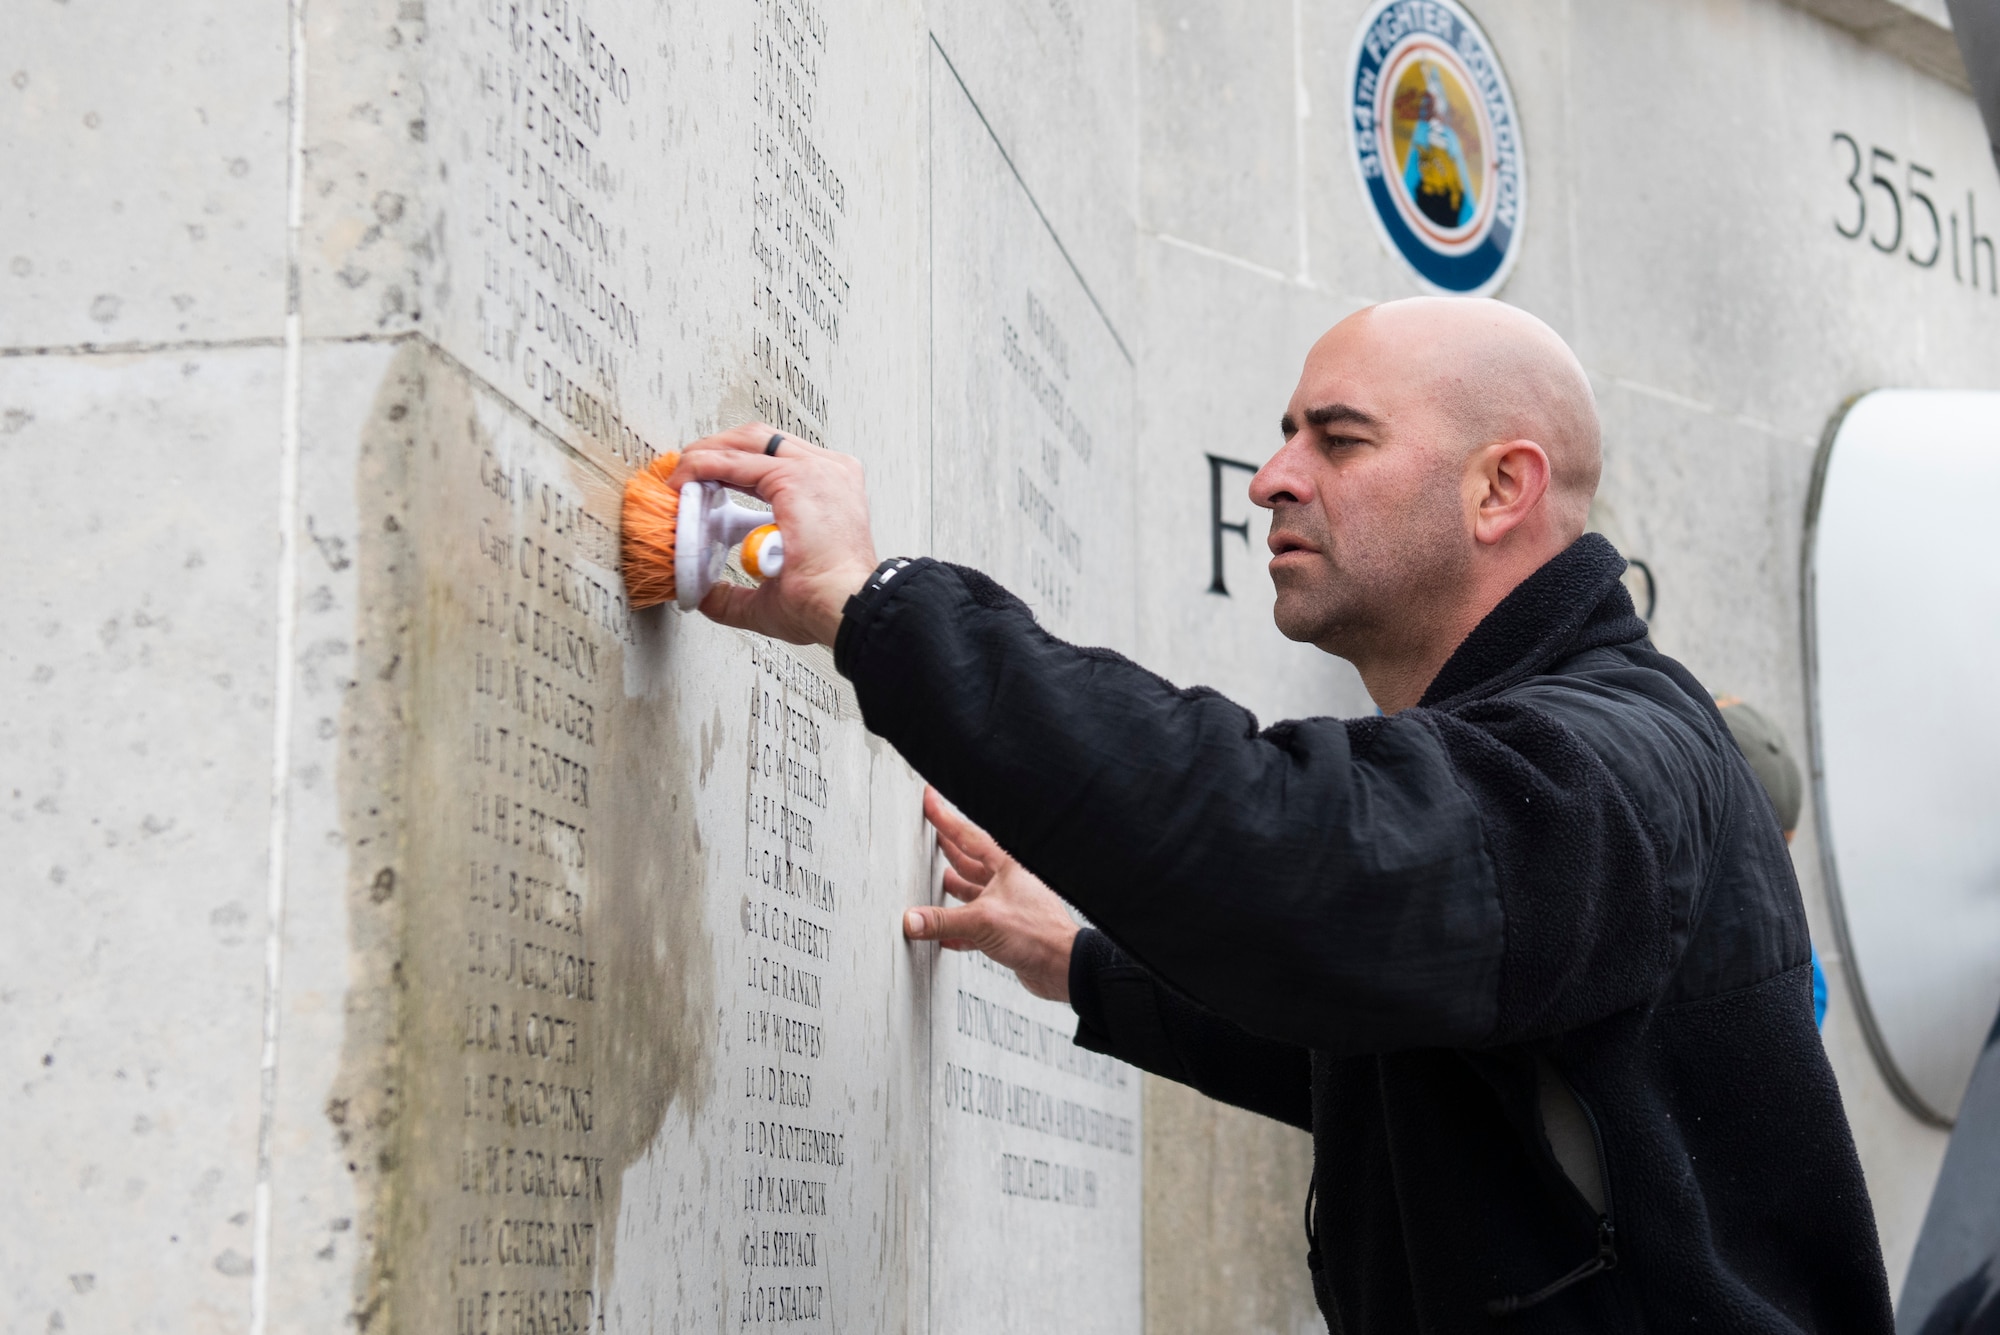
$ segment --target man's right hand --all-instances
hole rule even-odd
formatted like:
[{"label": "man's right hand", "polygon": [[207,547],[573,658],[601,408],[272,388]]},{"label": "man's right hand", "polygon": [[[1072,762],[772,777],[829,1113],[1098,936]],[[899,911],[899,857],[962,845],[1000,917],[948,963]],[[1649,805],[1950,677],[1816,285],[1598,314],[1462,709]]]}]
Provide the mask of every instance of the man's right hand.
[{"label": "man's right hand", "polygon": [[924,813],[937,832],[939,845],[949,864],[944,875],[944,890],[964,906],[921,906],[906,910],[903,932],[908,939],[937,941],[947,949],[980,951],[1012,971],[1034,996],[1067,1003],[1070,959],[1079,928],[1064,902],[1044,883],[1013,859],[984,831],[952,807],[932,788],[925,788]]},{"label": "man's right hand", "polygon": [[776,454],[765,453],[776,431],[766,424],[749,424],[689,444],[669,482],[676,487],[693,480],[718,481],[751,493],[771,504],[785,545],[783,572],[754,589],[719,582],[701,603],[701,612],[719,622],[794,643],[833,645],[848,598],[861,590],[878,563],[870,531],[868,502],[860,461],[783,433]]}]

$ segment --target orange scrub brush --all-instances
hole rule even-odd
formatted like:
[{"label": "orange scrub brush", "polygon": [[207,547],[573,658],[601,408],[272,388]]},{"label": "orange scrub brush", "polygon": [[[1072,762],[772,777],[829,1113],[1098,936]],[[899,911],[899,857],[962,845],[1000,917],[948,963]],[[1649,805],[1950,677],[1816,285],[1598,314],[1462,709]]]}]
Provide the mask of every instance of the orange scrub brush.
[{"label": "orange scrub brush", "polygon": [[667,480],[679,463],[679,452],[669,452],[629,479],[623,497],[621,523],[621,559],[630,607],[635,611],[672,601],[683,611],[695,609],[721,576],[730,549],[741,540],[745,571],[758,580],[775,577],[783,570],[783,538],[768,513],[736,504],[718,482],[689,482],[676,489]]}]

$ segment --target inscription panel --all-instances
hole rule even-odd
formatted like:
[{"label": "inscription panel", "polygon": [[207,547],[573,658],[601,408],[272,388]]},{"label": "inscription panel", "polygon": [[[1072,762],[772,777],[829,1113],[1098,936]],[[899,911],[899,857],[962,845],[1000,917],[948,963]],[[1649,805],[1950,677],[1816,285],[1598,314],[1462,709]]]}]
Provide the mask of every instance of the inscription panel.
[{"label": "inscription panel", "polygon": [[819,444],[827,444],[831,354],[839,346],[853,288],[846,253],[850,216],[848,179],[827,154],[822,119],[852,110],[832,98],[822,76],[829,39],[827,16],[817,5],[759,0],[751,27],[752,170],[751,287],[754,415]]},{"label": "inscription panel", "polygon": [[476,289],[450,311],[476,351],[468,360],[480,373],[557,430],[588,440],[628,467],[643,464],[661,447],[628,416],[627,395],[660,343],[658,310],[644,298],[642,180],[649,173],[636,141],[668,94],[666,70],[640,56],[640,36],[613,6],[582,6],[563,0],[465,0],[453,16],[459,59],[453,107],[460,126],[458,164],[469,177],[453,189],[470,216],[459,221],[458,254],[476,258]]},{"label": "inscription panel", "polygon": [[851,1122],[854,1030],[867,1023],[861,989],[843,967],[850,936],[871,926],[848,915],[847,872],[864,864],[855,856],[856,794],[839,766],[841,694],[830,673],[782,647],[751,640],[745,725],[740,918],[743,959],[739,996],[741,1145],[728,1216],[739,1221],[730,1313],[735,1329],[775,1323],[802,1330],[830,1330],[855,1308],[854,1285],[831,1273],[850,1244],[856,1167],[877,1156],[857,1152]]},{"label": "inscription panel", "polygon": [[1140,114],[1132,80],[1157,57],[1157,50],[1139,43],[1139,7],[1092,5],[1073,0],[1016,0],[996,4],[970,0],[937,0],[926,8],[935,42],[1006,148],[1013,164],[1064,241],[1065,248],[1091,277],[1098,296],[1121,328],[1140,317],[1131,210],[1140,182]]},{"label": "inscription panel", "polygon": [[[911,775],[878,764],[826,654],[781,648],[664,610],[628,615],[614,571],[616,485],[444,364],[430,367],[430,457],[412,470],[418,575],[407,592],[424,610],[413,666],[409,860],[385,894],[406,895],[400,1109],[387,1196],[397,1283],[387,1296],[399,1328],[452,1330],[462,1335],[645,1329],[657,1321],[815,1331],[901,1324],[921,1144],[920,1014],[893,924],[924,875]],[[906,799],[878,828],[904,831],[899,851],[874,846],[878,778]]]},{"label": "inscription panel", "polygon": [[[932,117],[935,544],[940,555],[977,565],[1025,599],[1048,629],[1063,637],[1130,648],[1136,572],[1132,539],[1132,366],[1116,332],[954,74],[934,49]],[[1072,1044],[1075,1016],[1067,1006],[1038,1000],[985,957],[944,951],[937,958],[931,1013],[933,1280],[932,1330],[956,1332],[1049,1329],[1119,1332],[1142,1328],[1138,1072]]]},{"label": "inscription panel", "polygon": [[941,556],[979,566],[1029,602],[1044,625],[1058,635],[1121,647],[1131,645],[1136,568],[1133,523],[1133,366],[1127,346],[1100,306],[1088,276],[1078,270],[942,55],[934,47],[932,94],[934,545]]},{"label": "inscription panel", "polygon": [[[719,1232],[724,1250],[712,1260],[723,1289],[720,1317],[729,1329],[892,1329],[911,1321],[921,1202],[922,1012],[908,954],[894,936],[899,909],[921,888],[924,862],[908,768],[878,759],[828,655],[688,623],[674,628],[679,643],[654,665],[671,678],[688,657],[713,666],[706,683],[678,703],[706,715],[714,761],[696,803],[709,852],[712,944],[723,985],[717,1003],[720,1102],[707,1124],[688,1128],[688,1172],[709,1179],[709,1195],[675,1256],[702,1258]],[[684,1312],[676,1267],[652,1267],[639,1281],[652,1294],[640,1305],[659,1314]],[[645,1197],[656,1201],[664,1186],[649,1168]],[[663,1145],[680,1143],[680,1130],[670,1123]]]},{"label": "inscription panel", "polygon": [[913,777],[895,757],[872,749],[827,655],[768,645],[665,610],[627,617],[614,571],[617,478],[679,441],[748,416],[864,456],[881,480],[884,543],[913,550],[929,480],[909,425],[923,410],[922,334],[907,318],[924,276],[905,262],[920,235],[921,139],[870,129],[874,115],[914,124],[919,33],[908,13],[831,13],[812,0],[685,6],[672,14],[601,0],[444,0],[432,5],[431,130],[446,208],[440,226],[459,278],[438,291],[439,341],[477,377],[576,452],[572,455],[481,392],[473,415],[485,433],[429,486],[479,499],[425,530],[441,551],[421,616],[450,623],[435,652],[471,683],[462,710],[441,686],[413,711],[427,721],[460,709],[426,744],[438,788],[461,787],[465,829],[424,829],[437,876],[458,875],[459,908],[413,927],[413,939],[454,944],[428,1026],[451,1012],[460,1088],[418,1077],[410,1091],[428,1125],[448,1094],[465,1126],[450,1183],[433,1181],[433,1143],[401,1171],[431,1275],[452,1275],[458,1330],[648,1328],[650,1323],[819,1330],[907,1326],[924,1287],[910,1278],[923,1246],[923,1007],[895,925],[902,905],[923,894],[925,857]]},{"label": "inscription panel", "polygon": [[[876,459],[908,440],[907,424],[920,408],[921,338],[906,316],[921,290],[922,272],[902,262],[920,241],[921,216],[907,206],[920,188],[920,139],[879,133],[878,116],[906,125],[917,113],[916,30],[907,14],[834,12],[811,0],[678,7],[668,23],[649,9],[602,0],[444,0],[430,7],[443,52],[431,67],[443,233],[457,276],[437,296],[440,341],[485,380],[612,472],[631,467],[690,436],[748,417]],[[922,480],[898,469],[894,486],[905,491]],[[884,79],[885,55],[899,72]]]},{"label": "inscription panel", "polygon": [[655,867],[647,885],[627,881],[632,805],[618,793],[618,733],[637,722],[621,706],[623,663],[634,637],[614,571],[615,532],[585,504],[570,460],[521,424],[484,412],[440,367],[431,374],[431,460],[412,471],[419,589],[426,624],[412,666],[416,738],[412,765],[404,980],[413,993],[401,1031],[409,1104],[392,1196],[402,1214],[392,1234],[402,1276],[391,1310],[407,1325],[477,1334],[525,1329],[584,1332],[606,1328],[602,1279],[610,1273],[622,1167],[652,1130],[633,1125],[643,1074],[618,1052],[620,1033],[650,982],[607,951],[619,911],[641,896],[682,894],[699,885],[698,869]]}]

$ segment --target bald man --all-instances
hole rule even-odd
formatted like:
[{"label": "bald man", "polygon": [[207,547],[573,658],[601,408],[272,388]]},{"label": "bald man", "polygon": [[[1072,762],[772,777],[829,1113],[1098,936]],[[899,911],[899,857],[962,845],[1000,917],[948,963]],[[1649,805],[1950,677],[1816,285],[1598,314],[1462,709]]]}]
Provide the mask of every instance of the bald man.
[{"label": "bald man", "polygon": [[[1277,623],[1285,634],[1355,663],[1382,717],[1290,721],[1268,728],[1214,691],[1177,688],[1115,654],[1054,640],[1021,603],[980,573],[929,560],[876,562],[858,464],[758,426],[691,447],[681,473],[751,488],[771,502],[788,541],[785,573],[757,590],[719,586],[703,609],[728,624],[831,646],[868,723],[926,777],[954,905],[909,910],[906,935],[983,951],[1080,1016],[1076,1042],[1312,1132],[1315,1176],[1304,1184],[1308,1268],[1333,1331],[1890,1331],[1892,1319],[1872,1216],[1842,1105],[1814,1026],[1807,930],[1782,833],[1708,692],[1653,646],[1620,581],[1624,560],[1585,524],[1601,458],[1589,382],[1565,344],[1537,319],[1493,301],[1415,300],[1360,311],[1314,345],[1283,421],[1284,443],[1252,481],[1251,498],[1268,509]],[[1096,924],[1080,932],[1063,898]]]}]

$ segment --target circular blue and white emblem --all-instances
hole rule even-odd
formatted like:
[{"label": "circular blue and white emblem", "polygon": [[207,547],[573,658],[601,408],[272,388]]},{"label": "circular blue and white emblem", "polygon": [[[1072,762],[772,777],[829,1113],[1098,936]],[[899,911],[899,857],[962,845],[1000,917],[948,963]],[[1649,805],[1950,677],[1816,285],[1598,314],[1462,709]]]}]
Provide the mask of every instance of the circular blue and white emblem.
[{"label": "circular blue and white emblem", "polygon": [[1379,232],[1428,289],[1447,294],[1487,295],[1505,280],[1518,251],[1525,204],[1525,176],[1520,128],[1511,91],[1487,36],[1456,0],[1374,0],[1360,26],[1349,65],[1350,125],[1355,165]]}]

